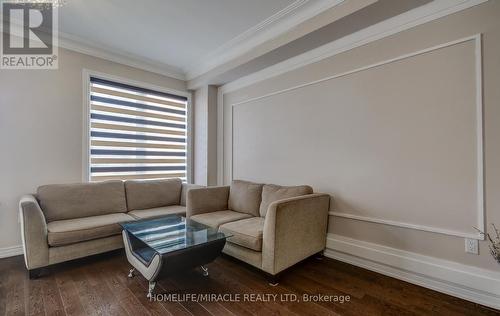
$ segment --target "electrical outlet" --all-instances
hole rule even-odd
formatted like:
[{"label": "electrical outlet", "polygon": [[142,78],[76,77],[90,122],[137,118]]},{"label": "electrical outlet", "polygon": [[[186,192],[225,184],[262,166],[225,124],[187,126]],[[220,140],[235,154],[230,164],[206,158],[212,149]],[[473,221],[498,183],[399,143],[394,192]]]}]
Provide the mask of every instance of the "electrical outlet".
[{"label": "electrical outlet", "polygon": [[474,254],[478,255],[479,253],[478,244],[478,240],[476,239],[465,238],[465,251],[468,253]]}]

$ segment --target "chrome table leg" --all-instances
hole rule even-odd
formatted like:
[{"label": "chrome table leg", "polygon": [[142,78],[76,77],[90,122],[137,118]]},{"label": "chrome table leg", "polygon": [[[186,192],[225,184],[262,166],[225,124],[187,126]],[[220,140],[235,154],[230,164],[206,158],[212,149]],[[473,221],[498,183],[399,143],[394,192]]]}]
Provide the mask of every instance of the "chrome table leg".
[{"label": "chrome table leg", "polygon": [[156,284],[156,282],[149,281],[148,291],[147,298],[151,299],[152,297],[153,292]]},{"label": "chrome table leg", "polygon": [[134,275],[135,268],[131,268],[133,269],[130,269],[128,276],[128,278],[132,278]]},{"label": "chrome table leg", "polygon": [[209,275],[208,268],[202,265],[201,268],[203,271],[203,276],[207,276]]}]

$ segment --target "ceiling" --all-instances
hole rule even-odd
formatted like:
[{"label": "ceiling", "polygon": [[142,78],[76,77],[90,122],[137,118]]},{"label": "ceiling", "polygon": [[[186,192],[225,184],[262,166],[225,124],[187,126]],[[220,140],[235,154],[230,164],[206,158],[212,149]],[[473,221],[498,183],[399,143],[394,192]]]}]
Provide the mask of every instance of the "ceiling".
[{"label": "ceiling", "polygon": [[59,9],[59,32],[61,37],[132,56],[169,67],[177,72],[184,73],[206,56],[212,55],[220,47],[241,35],[252,31],[268,22],[271,17],[295,10],[299,10],[305,3],[319,0],[201,0],[148,0],[144,1],[130,0],[67,0],[66,4]]},{"label": "ceiling", "polygon": [[142,0],[65,0],[65,4],[59,8],[59,46],[76,51],[187,81],[188,89],[194,89],[207,84],[221,85],[240,79],[244,81],[266,69],[288,69],[287,59],[298,64],[309,53],[322,55],[324,50],[338,51],[389,35],[417,24],[478,4],[486,0]]}]

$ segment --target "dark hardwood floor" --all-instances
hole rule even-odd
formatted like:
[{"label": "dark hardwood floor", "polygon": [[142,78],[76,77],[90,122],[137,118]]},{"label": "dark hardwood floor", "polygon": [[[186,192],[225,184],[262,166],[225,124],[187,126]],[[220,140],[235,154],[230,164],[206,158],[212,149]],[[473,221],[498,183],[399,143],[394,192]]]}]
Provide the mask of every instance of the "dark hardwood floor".
[{"label": "dark hardwood floor", "polygon": [[[131,279],[127,278],[129,266],[122,250],[50,267],[39,279],[29,281],[22,257],[0,259],[0,315],[229,315],[499,315],[498,311],[359,268],[326,258],[322,260],[308,259],[285,273],[277,287],[269,286],[263,275],[243,264],[227,257],[222,257],[208,265],[210,277],[203,277],[201,271],[193,270],[158,283],[157,293],[178,294],[177,300],[151,302],[146,297],[147,281],[139,275]],[[347,295],[351,298],[349,302],[307,302],[285,301],[292,293],[302,300],[302,294]],[[232,302],[182,300],[182,294],[232,294],[234,300],[239,293],[241,300]],[[261,302],[251,302],[244,299],[243,294],[277,294],[277,301]]]}]

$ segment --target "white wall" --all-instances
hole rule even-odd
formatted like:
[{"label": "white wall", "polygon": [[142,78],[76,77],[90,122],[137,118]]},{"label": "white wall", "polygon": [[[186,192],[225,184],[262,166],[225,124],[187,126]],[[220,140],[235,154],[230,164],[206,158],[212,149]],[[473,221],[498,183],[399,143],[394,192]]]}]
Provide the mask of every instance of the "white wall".
[{"label": "white wall", "polygon": [[0,188],[0,250],[20,245],[20,236],[18,220],[18,200],[23,194],[35,192],[38,186],[43,184],[77,182],[82,181],[83,94],[82,69],[87,69],[181,91],[186,91],[185,82],[63,49],[59,49],[59,70],[0,70],[0,147],[2,151],[0,158],[1,173]]},{"label": "white wall", "polygon": [[216,185],[217,181],[217,91],[217,87],[209,85],[196,90],[194,94],[194,154],[194,183],[201,185]]},{"label": "white wall", "polygon": [[193,147],[196,154],[193,156],[194,174],[193,180],[195,184],[203,185],[207,184],[207,177],[208,172],[207,168],[208,136],[208,86],[197,89],[194,93],[194,128]]}]

